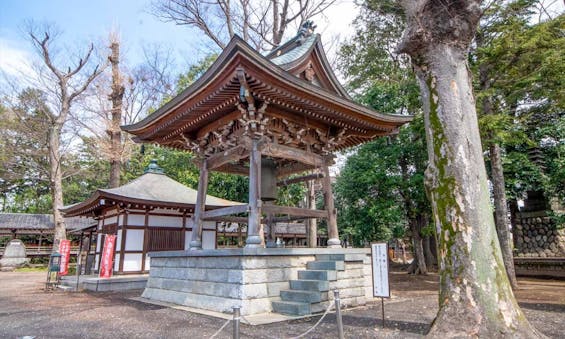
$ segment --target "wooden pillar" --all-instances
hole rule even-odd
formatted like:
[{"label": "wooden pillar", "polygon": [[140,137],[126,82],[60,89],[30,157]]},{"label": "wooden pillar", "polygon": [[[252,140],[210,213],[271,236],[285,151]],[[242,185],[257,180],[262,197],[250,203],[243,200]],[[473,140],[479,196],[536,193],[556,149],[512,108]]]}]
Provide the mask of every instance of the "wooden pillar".
[{"label": "wooden pillar", "polygon": [[[267,236],[266,247],[270,248],[272,247],[276,247],[275,230],[275,226],[274,217],[272,213],[268,213],[266,217],[266,223],[268,230]],[[266,205],[268,204],[271,205],[274,203],[271,201],[267,201],[263,203]]]},{"label": "wooden pillar", "polygon": [[325,208],[328,212],[327,226],[328,230],[328,238],[327,247],[334,248],[341,248],[341,243],[340,243],[337,225],[337,213],[334,204],[334,202],[328,165],[324,164],[322,168],[323,170],[324,176],[322,180],[324,193],[325,204]]},{"label": "wooden pillar", "polygon": [[205,209],[206,198],[208,182],[208,175],[207,162],[204,158],[201,163],[197,196],[196,204],[194,210],[194,214],[192,220],[192,230],[190,246],[190,250],[202,250],[202,239],[203,221],[202,219]]},{"label": "wooden pillar", "polygon": [[93,236],[94,232],[92,229],[89,233],[89,243],[88,241],[89,246],[87,252],[87,256],[91,254],[91,250],[93,242]]},{"label": "wooden pillar", "polygon": [[252,248],[261,247],[261,238],[259,235],[261,219],[261,204],[260,195],[261,189],[260,185],[261,171],[261,154],[258,148],[258,140],[253,139],[252,142],[252,149],[250,153],[249,174],[249,212],[247,230],[246,248]]},{"label": "wooden pillar", "polygon": [[[317,247],[317,218],[310,218],[306,220],[307,246],[311,248]],[[307,181],[307,198],[308,208],[315,210],[316,209],[315,188],[315,181]]]},{"label": "wooden pillar", "polygon": [[142,272],[146,270],[146,264],[145,266],[149,245],[149,240],[150,242],[149,235],[149,215],[150,207],[146,205],[145,209],[144,220],[144,231],[142,257],[141,268]]},{"label": "wooden pillar", "polygon": [[[120,253],[120,257],[118,269],[118,273],[123,273],[124,259],[125,255],[126,239],[127,228],[128,218],[128,212],[125,210],[123,210],[123,215],[121,216],[122,222],[121,228],[122,228],[121,238]],[[117,218],[118,224],[120,219],[120,214],[118,214]]]}]

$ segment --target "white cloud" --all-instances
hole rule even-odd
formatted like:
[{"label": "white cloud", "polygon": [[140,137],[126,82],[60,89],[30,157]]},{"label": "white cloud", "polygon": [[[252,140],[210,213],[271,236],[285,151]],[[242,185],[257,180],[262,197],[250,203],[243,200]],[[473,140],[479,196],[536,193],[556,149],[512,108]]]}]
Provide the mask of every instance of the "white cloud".
[{"label": "white cloud", "polygon": [[18,76],[22,74],[29,75],[34,74],[31,65],[32,54],[24,48],[20,47],[18,43],[13,41],[2,38],[0,38],[0,69],[7,74],[14,76]]}]

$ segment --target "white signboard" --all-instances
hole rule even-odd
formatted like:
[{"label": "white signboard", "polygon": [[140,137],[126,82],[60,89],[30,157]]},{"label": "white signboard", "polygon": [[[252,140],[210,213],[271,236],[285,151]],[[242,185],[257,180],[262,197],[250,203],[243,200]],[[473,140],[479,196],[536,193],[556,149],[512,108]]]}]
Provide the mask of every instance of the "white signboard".
[{"label": "white signboard", "polygon": [[390,297],[389,280],[388,248],[387,243],[372,243],[371,246],[372,270],[373,284],[373,293],[374,297]]}]

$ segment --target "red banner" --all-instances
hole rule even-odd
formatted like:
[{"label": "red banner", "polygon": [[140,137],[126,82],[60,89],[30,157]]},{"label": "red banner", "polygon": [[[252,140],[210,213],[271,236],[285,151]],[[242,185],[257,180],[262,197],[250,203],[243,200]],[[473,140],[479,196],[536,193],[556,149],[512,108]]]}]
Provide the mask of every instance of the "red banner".
[{"label": "red banner", "polygon": [[112,274],[113,263],[113,259],[115,246],[116,236],[114,235],[106,235],[105,238],[100,267],[100,271],[99,276],[102,278],[110,278]]},{"label": "red banner", "polygon": [[70,257],[71,244],[70,240],[61,240],[59,244],[59,253],[61,254],[60,271],[59,270],[60,275],[66,275],[68,274],[68,270]]}]

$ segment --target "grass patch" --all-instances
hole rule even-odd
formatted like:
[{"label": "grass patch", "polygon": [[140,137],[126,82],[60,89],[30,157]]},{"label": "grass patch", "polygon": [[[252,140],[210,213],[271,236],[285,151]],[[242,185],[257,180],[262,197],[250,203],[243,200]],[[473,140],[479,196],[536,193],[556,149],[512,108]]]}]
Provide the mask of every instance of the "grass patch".
[{"label": "grass patch", "polygon": [[37,267],[21,267],[14,270],[16,272],[45,272],[47,271],[47,267],[45,266],[41,266]]}]

